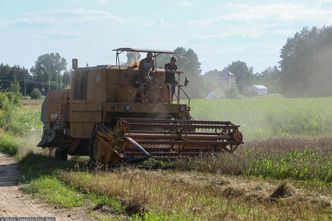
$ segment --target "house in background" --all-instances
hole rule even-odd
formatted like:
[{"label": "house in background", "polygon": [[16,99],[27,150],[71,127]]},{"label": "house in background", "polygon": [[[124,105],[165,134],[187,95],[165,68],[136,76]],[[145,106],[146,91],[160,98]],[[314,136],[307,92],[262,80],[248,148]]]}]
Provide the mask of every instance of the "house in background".
[{"label": "house in background", "polygon": [[250,94],[257,95],[267,95],[268,93],[268,88],[266,86],[262,85],[253,85],[249,87],[249,90]]}]

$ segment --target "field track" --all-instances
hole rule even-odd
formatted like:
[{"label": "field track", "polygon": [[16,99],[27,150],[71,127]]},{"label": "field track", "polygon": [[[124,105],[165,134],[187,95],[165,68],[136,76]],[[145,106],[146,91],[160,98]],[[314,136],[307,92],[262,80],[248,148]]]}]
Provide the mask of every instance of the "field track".
[{"label": "field track", "polygon": [[55,217],[56,221],[81,220],[91,220],[91,218],[81,218],[85,212],[84,208],[75,208],[70,210],[66,209],[58,208],[54,206],[45,204],[33,199],[28,195],[23,194],[19,189],[17,181],[19,174],[18,166],[16,162],[10,157],[6,155],[0,153],[0,217]]}]

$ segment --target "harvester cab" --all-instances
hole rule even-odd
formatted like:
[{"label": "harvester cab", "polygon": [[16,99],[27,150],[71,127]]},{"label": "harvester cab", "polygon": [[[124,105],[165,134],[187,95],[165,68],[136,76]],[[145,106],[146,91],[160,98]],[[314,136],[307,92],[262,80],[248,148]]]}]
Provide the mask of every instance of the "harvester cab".
[{"label": "harvester cab", "polygon": [[107,165],[112,165],[122,162],[130,162],[147,159],[151,157],[182,157],[193,156],[207,153],[226,152],[233,152],[242,142],[242,135],[237,126],[228,121],[211,121],[193,120],[190,114],[190,99],[184,88],[188,83],[188,79],[181,79],[181,74],[177,74],[179,83],[174,101],[172,97],[170,84],[165,83],[165,70],[159,67],[155,58],[154,70],[148,74],[152,79],[147,83],[148,87],[144,88],[144,95],[140,94],[138,80],[140,73],[137,61],[132,64],[120,64],[120,56],[123,52],[142,53],[152,53],[154,58],[162,54],[174,55],[174,52],[168,51],[125,48],[114,49],[116,53],[116,65],[101,65],[93,67],[78,67],[78,60],[73,58],[73,67],[71,75],[71,90],[50,91],[46,97],[42,106],[42,119],[44,126],[43,137],[38,146],[43,147],[52,147],[56,148],[55,156],[62,159],[66,159],[68,155],[89,155],[92,162]]},{"label": "harvester cab", "polygon": [[134,73],[134,86],[138,89],[140,84],[144,84],[146,89],[141,97],[138,90],[137,92],[135,100],[136,102],[151,103],[151,102],[158,103],[162,102],[175,103],[180,104],[180,100],[183,95],[187,101],[188,108],[190,108],[190,99],[188,95],[183,88],[187,86],[189,81],[186,77],[182,85],[181,83],[181,75],[184,73],[181,71],[176,71],[177,75],[178,89],[176,92],[175,97],[176,100],[173,100],[171,93],[171,85],[165,83],[166,74],[164,68],[164,64],[158,64],[157,58],[161,55],[169,55],[169,59],[171,55],[175,55],[175,52],[172,51],[160,50],[138,49],[128,48],[120,48],[112,50],[116,52],[116,66],[121,70],[121,64],[120,55],[124,53],[124,52],[129,53],[151,53],[153,58],[153,63],[155,68],[148,73],[144,82],[139,82],[140,76],[141,75],[139,65],[139,61],[138,59],[142,56],[138,56],[132,61],[132,65],[127,63],[129,69],[132,68]]}]

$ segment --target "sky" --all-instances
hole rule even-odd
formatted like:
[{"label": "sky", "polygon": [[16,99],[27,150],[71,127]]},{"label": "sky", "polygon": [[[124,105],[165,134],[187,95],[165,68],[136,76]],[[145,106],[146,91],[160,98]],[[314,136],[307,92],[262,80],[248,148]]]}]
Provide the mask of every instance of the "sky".
[{"label": "sky", "polygon": [[27,68],[33,66],[38,56],[47,53],[58,52],[67,59],[70,67],[71,58],[79,58],[79,66],[106,64],[114,64],[116,59],[112,49],[123,47],[147,48],[173,50],[179,46],[193,49],[198,55],[203,73],[213,69],[222,69],[232,62],[239,60],[245,61],[249,66],[254,68],[254,72],[261,72],[267,67],[277,65],[280,60],[280,50],[287,40],[304,27],[320,27],[332,25],[332,0],[272,1],[250,0],[244,1],[202,0],[147,0],[143,1],[125,0],[0,0],[0,63],[23,66]]}]

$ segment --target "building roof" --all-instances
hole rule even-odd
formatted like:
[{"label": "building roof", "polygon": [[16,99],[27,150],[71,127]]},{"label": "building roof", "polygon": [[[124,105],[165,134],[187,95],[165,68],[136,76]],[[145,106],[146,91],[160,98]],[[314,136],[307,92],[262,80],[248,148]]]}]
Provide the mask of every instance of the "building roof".
[{"label": "building roof", "polygon": [[137,52],[146,53],[150,52],[160,54],[175,54],[175,52],[167,50],[160,50],[150,49],[146,49],[130,48],[116,48],[118,49],[113,49],[113,51],[122,52]]},{"label": "building roof", "polygon": [[258,89],[268,89],[266,86],[262,85],[254,85],[252,86]]}]

